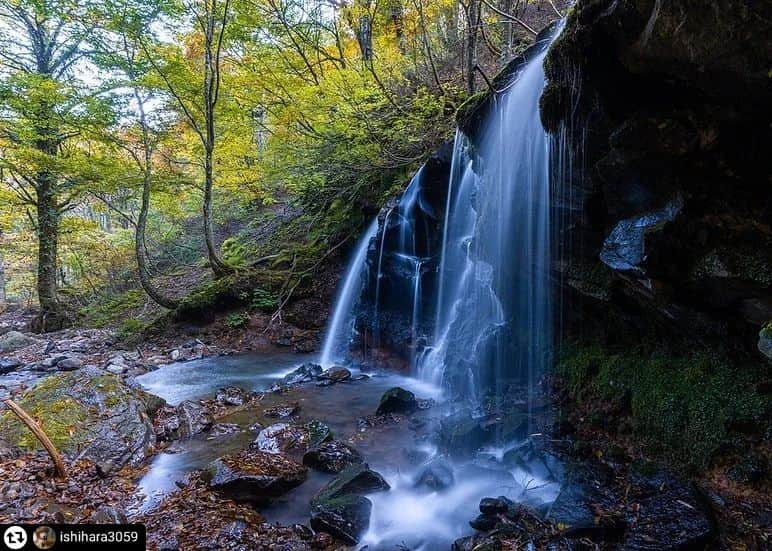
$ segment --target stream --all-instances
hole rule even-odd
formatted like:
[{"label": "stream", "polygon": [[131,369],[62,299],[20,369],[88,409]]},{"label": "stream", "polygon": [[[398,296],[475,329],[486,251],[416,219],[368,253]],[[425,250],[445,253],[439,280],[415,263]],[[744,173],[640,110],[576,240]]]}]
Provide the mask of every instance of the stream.
[{"label": "stream", "polygon": [[[392,373],[361,373],[353,369],[353,381],[324,387],[312,383],[293,387],[283,393],[267,392],[257,405],[218,419],[219,423],[236,423],[242,430],[222,436],[200,435],[176,443],[167,450],[156,455],[138,485],[139,498],[129,512],[133,515],[155,508],[191,471],[203,468],[216,458],[248,447],[258,434],[249,428],[255,423],[265,426],[286,420],[265,417],[262,409],[289,402],[298,402],[300,407],[292,422],[322,421],[330,427],[336,438],[347,441],[359,450],[372,468],[382,474],[393,489],[368,496],[374,505],[369,529],[362,537],[361,544],[376,548],[404,544],[416,549],[446,548],[457,538],[473,532],[468,523],[475,516],[481,497],[503,495],[536,505],[553,500],[558,485],[533,480],[533,474],[502,465],[501,458],[505,450],[488,450],[469,460],[454,462],[441,458],[450,467],[454,481],[448,488],[437,490],[417,486],[416,481],[427,465],[439,458],[431,437],[440,418],[447,416],[453,405],[443,402],[439,388],[416,379]],[[136,379],[144,388],[174,404],[186,400],[212,397],[223,386],[238,386],[252,390],[265,390],[310,357],[291,353],[271,352],[227,357],[215,357],[164,366]],[[307,481],[260,510],[267,521],[285,524],[307,524],[310,516],[310,499],[335,476],[310,469]],[[374,414],[383,393],[396,385],[409,390],[421,398],[434,400],[434,406],[399,421],[365,428],[359,420]],[[529,486],[540,488],[533,496],[528,495]]]}]

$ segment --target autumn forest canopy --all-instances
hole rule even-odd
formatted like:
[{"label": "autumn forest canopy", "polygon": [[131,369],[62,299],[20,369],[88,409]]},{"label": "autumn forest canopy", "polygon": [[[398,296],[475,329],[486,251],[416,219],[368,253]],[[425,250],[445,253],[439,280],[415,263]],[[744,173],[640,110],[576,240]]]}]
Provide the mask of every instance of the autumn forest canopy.
[{"label": "autumn forest canopy", "polygon": [[0,14],[0,300],[40,307],[35,329],[48,332],[72,324],[125,324],[124,331],[137,330],[163,309],[177,309],[192,292],[223,278],[249,278],[248,298],[274,313],[332,256],[348,250],[364,224],[442,142],[452,138],[456,110],[470,95],[489,89],[500,68],[531,44],[537,32],[559,16],[562,6],[550,1],[422,0],[360,1],[246,0],[158,1],[2,0]]}]

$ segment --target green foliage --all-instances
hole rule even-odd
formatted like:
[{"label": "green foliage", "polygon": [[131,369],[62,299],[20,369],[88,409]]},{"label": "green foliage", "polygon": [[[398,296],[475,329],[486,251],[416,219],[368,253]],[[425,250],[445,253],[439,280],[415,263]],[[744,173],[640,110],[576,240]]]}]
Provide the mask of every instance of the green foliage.
[{"label": "green foliage", "polygon": [[275,310],[278,305],[278,299],[274,294],[267,290],[259,288],[255,288],[251,293],[243,293],[241,298],[248,303],[249,307],[254,310],[271,312]]},{"label": "green foliage", "polygon": [[769,405],[768,399],[754,391],[754,384],[761,375],[762,365],[732,366],[726,360],[702,354],[674,357],[655,351],[636,350],[610,351],[598,345],[571,345],[564,349],[557,371],[576,400],[587,405],[595,401],[610,402],[626,409],[632,420],[634,434],[644,442],[651,452],[670,458],[691,467],[704,468],[719,449],[731,440],[733,428],[762,424]]},{"label": "green foliage", "polygon": [[225,322],[228,327],[232,329],[239,329],[245,327],[249,321],[250,317],[247,312],[239,312],[237,313],[233,313],[228,315]]}]

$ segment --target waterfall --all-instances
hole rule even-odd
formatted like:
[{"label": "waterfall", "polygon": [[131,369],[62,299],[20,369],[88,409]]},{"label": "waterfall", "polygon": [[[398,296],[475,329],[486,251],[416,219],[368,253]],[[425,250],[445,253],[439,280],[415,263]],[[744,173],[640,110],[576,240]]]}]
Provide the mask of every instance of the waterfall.
[{"label": "waterfall", "polygon": [[354,308],[360,296],[364,278],[366,277],[366,259],[369,246],[378,229],[378,220],[374,219],[357,244],[336,298],[334,311],[327,330],[320,359],[320,363],[325,366],[332,365],[335,361],[345,358],[353,330],[355,321]]},{"label": "waterfall", "polygon": [[[471,137],[457,131],[447,181],[445,214],[439,242],[440,254],[433,250],[427,220],[438,218],[424,197],[426,164],[416,173],[398,203],[374,221],[361,240],[345,276],[323,348],[322,364],[351,359],[350,348],[357,336],[360,349],[379,347],[385,334],[408,351],[410,366],[421,379],[449,389],[451,396],[478,407],[486,395],[497,394],[511,384],[531,391],[550,361],[553,337],[550,274],[551,260],[550,139],[540,123],[539,100],[546,82],[542,66],[549,40],[543,40],[529,51],[527,58],[503,89],[490,97],[488,114]],[[395,319],[400,320],[400,338],[394,338]],[[390,276],[385,294],[385,272],[388,268]]]},{"label": "waterfall", "polygon": [[549,360],[552,338],[550,278],[550,214],[549,139],[541,124],[538,105],[544,85],[543,59],[546,53],[544,49],[525,66],[506,91],[496,96],[485,123],[473,143],[460,131],[456,135],[447,203],[433,345],[424,352],[418,372],[425,380],[444,383],[454,394],[478,404],[485,392],[500,390],[507,382],[534,384]]}]

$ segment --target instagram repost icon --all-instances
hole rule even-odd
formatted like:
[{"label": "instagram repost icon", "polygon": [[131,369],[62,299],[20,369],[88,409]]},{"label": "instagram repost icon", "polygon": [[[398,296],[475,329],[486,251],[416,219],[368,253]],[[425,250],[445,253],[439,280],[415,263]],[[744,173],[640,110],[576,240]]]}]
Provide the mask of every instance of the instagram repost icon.
[{"label": "instagram repost icon", "polygon": [[57,540],[56,533],[50,526],[41,526],[36,528],[33,534],[33,543],[38,549],[45,550],[51,549],[55,544]]},{"label": "instagram repost icon", "polygon": [[20,550],[26,545],[28,538],[26,531],[23,527],[17,526],[10,526],[5,531],[3,535],[3,542],[6,548],[12,550]]}]

